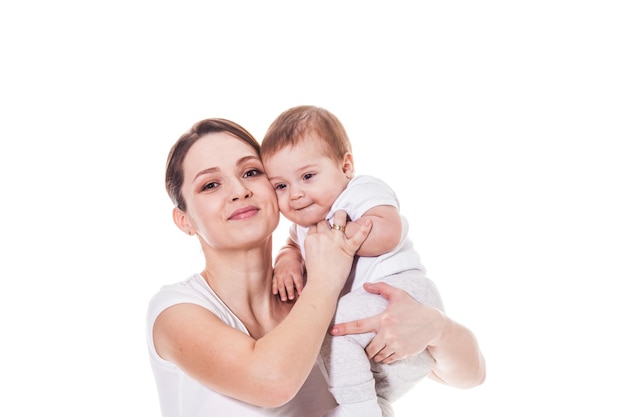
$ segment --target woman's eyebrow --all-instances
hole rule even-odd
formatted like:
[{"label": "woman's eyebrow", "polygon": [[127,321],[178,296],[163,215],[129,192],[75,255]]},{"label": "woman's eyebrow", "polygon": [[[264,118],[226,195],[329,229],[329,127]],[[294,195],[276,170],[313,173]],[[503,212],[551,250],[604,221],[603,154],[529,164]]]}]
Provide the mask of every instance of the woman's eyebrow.
[{"label": "woman's eyebrow", "polygon": [[237,165],[242,165],[246,163],[250,160],[259,161],[257,162],[261,163],[261,161],[257,156],[251,155],[250,156],[246,156],[241,158],[237,161]]},{"label": "woman's eyebrow", "polygon": [[[220,168],[216,167],[211,167],[200,171],[195,175],[193,181],[194,181],[199,177],[206,174],[220,171]],[[251,155],[252,156],[246,156],[239,159],[236,163],[238,165],[242,165],[246,163],[251,160],[257,161],[261,163],[259,158]]]},{"label": "woman's eyebrow", "polygon": [[193,181],[194,181],[199,177],[208,173],[211,173],[219,171],[219,168],[215,167],[210,167],[212,168],[207,168],[198,172],[194,177]]}]

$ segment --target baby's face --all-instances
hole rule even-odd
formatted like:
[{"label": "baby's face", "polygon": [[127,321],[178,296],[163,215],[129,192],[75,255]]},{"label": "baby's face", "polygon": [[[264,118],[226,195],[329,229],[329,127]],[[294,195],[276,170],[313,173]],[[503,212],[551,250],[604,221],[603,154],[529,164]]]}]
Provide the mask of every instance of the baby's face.
[{"label": "baby's face", "polygon": [[296,146],[284,148],[270,158],[263,161],[265,170],[277,194],[280,210],[287,219],[302,226],[308,227],[324,219],[330,210],[334,201],[346,187],[352,174],[351,167],[349,172],[345,172],[343,163],[333,160],[325,154],[323,144],[316,134],[311,134]]}]

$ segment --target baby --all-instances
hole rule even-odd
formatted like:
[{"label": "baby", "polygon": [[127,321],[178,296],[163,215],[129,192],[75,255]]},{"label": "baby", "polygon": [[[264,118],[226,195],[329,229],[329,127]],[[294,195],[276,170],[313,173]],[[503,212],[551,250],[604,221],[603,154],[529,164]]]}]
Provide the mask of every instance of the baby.
[{"label": "baby", "polygon": [[[408,237],[408,223],[399,211],[399,202],[393,190],[378,178],[363,175],[355,176],[354,161],[348,136],[342,124],[333,114],[322,108],[311,106],[298,106],[283,112],[270,126],[261,144],[261,156],[268,177],[276,191],[281,213],[293,223],[288,243],[280,250],[275,265],[273,291],[284,300],[296,298],[305,285],[306,272],[304,268],[304,241],[308,228],[324,219],[330,220],[338,209],[346,211],[349,219],[344,230],[347,236],[351,236],[357,223],[367,218],[372,222],[371,232],[361,247],[342,296],[339,301],[335,318],[335,322],[345,322],[376,315],[385,309],[387,302],[383,297],[365,292],[363,283],[383,281],[406,291],[418,301],[444,310],[436,285],[426,276],[419,256]],[[320,352],[319,363],[338,406],[325,417],[352,416],[358,417],[381,416],[393,416],[392,403],[431,372],[434,362],[428,351],[389,364],[377,363],[369,359],[365,349],[374,333],[340,336],[327,336]]]}]

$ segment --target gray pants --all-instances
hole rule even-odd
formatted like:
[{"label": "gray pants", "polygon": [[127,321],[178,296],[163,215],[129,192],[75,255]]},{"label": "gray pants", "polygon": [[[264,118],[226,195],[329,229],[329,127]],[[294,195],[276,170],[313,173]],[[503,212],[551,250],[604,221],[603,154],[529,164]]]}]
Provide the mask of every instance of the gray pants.
[{"label": "gray pants", "polygon": [[[355,412],[339,412],[331,415],[357,415],[364,416],[363,407],[357,408],[359,403],[371,403],[376,400],[380,409],[372,411],[371,415],[393,416],[391,403],[406,393],[419,381],[430,373],[435,361],[427,351],[411,357],[388,364],[377,363],[369,359],[364,349],[374,337],[375,333],[365,333],[342,336],[326,336],[320,353],[319,361],[323,372],[328,380],[329,388],[339,405],[338,409],[347,409],[354,407]],[[387,300],[382,296],[368,293],[361,287],[340,297],[334,321],[338,323],[370,317],[380,313],[387,307]],[[411,270],[402,273],[386,277],[382,281],[408,292],[417,301],[443,310],[443,304],[435,284],[419,270]]]}]

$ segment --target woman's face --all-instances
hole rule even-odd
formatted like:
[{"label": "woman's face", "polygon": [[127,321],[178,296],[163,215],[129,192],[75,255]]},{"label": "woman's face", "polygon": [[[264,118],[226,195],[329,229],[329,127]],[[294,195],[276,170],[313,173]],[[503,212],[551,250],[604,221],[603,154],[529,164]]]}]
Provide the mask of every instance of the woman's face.
[{"label": "woman's face", "polygon": [[263,170],[263,166],[253,147],[225,132],[207,134],[196,141],[189,150],[183,163],[184,177],[182,192],[187,204],[185,220],[190,232],[199,234],[209,246],[216,249],[253,247],[267,240],[278,225],[279,213],[276,195]]}]

